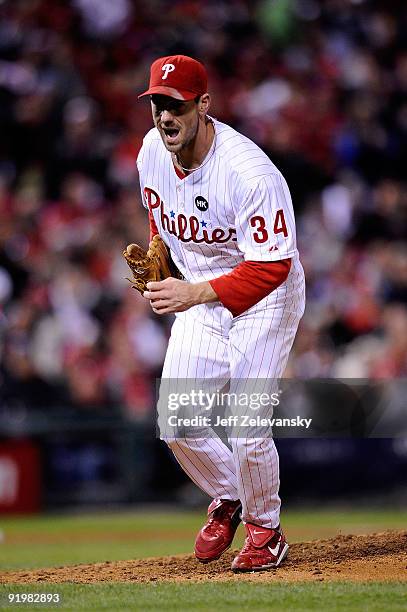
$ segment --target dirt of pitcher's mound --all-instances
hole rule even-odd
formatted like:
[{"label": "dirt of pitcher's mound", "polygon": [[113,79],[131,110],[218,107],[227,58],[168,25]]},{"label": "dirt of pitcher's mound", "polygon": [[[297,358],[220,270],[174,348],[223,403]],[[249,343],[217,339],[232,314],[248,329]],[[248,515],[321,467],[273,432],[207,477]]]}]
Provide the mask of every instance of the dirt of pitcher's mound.
[{"label": "dirt of pitcher's mound", "polygon": [[75,583],[131,582],[146,583],[158,581],[173,582],[191,581],[195,582],[237,580],[290,582],[305,581],[331,581],[335,580],[360,581],[407,581],[407,531],[389,531],[381,533],[375,533],[364,535],[340,535],[330,539],[291,544],[287,560],[277,569],[253,573],[233,574],[229,568],[234,555],[237,551],[225,553],[220,560],[209,564],[200,564],[192,554],[157,558],[149,558],[114,562],[106,561],[100,563],[32,570],[3,572],[0,576],[2,583],[39,583],[43,582],[60,583],[64,582]]}]

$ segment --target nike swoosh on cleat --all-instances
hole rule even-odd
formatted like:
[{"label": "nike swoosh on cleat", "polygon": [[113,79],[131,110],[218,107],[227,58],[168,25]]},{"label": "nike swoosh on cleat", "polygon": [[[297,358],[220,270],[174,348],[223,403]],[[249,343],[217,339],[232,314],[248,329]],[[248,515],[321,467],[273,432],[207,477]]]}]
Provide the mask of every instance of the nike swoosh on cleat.
[{"label": "nike swoosh on cleat", "polygon": [[277,557],[279,550],[281,541],[281,537],[278,542],[274,548],[268,547],[268,549],[272,555]]}]

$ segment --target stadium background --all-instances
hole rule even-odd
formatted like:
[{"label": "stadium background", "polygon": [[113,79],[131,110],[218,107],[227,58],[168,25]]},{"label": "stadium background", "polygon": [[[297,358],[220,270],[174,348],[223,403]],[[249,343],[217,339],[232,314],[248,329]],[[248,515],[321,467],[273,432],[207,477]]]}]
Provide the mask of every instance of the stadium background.
[{"label": "stadium background", "polygon": [[[150,502],[202,505],[206,501],[181,473],[162,443],[154,438],[155,379],[160,373],[171,321],[153,316],[147,303],[128,287],[121,251],[128,242],[147,243],[148,223],[140,201],[135,162],[142,138],[151,125],[149,105],[136,99],[147,83],[150,62],[159,55],[183,53],[198,57],[208,66],[213,102],[211,113],[258,142],[287,177],[296,211],[298,244],[307,277],[307,307],[286,375],[302,378],[347,377],[380,380],[407,376],[407,200],[405,191],[407,54],[402,36],[406,23],[405,3],[352,0],[207,1],[123,0],[2,0],[0,12],[0,511],[7,512],[103,507]],[[280,440],[283,497],[290,504],[370,503],[399,505],[405,502],[406,439],[350,440]]]}]

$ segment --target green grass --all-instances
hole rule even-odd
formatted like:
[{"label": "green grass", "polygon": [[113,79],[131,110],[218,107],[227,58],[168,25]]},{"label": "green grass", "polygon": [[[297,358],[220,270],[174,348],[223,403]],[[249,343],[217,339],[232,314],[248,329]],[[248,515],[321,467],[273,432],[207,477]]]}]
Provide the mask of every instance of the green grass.
[{"label": "green grass", "polygon": [[[0,519],[0,532],[2,536],[0,543],[0,570],[37,568],[80,563],[89,563],[109,560],[113,561],[191,552],[196,533],[202,524],[205,512],[140,512],[129,512],[62,516],[54,515]],[[407,513],[402,511],[356,510],[333,511],[313,510],[284,511],[282,523],[291,542],[317,538],[327,538],[339,533],[365,533],[390,529],[405,528],[407,521]],[[241,527],[233,544],[239,548],[243,538],[243,531]]]},{"label": "green grass", "polygon": [[24,605],[7,607],[7,597],[9,593],[60,593],[61,603],[58,608],[73,610],[109,610],[113,611],[134,610],[180,611],[185,610],[198,610],[222,612],[225,610],[259,612],[272,610],[273,612],[294,610],[299,611],[313,610],[324,611],[369,611],[386,612],[406,610],[407,585],[400,583],[380,583],[358,584],[341,583],[311,584],[307,583],[285,584],[247,583],[226,582],[222,583],[188,584],[158,584],[146,585],[113,584],[93,585],[52,584],[0,587],[0,609],[21,609],[28,610],[51,609]]}]

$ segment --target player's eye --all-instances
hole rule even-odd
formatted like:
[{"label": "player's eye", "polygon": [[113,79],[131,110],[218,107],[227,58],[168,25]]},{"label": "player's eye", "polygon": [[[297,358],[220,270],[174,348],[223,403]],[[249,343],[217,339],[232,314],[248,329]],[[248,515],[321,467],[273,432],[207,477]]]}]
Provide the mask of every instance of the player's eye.
[{"label": "player's eye", "polygon": [[162,110],[167,110],[172,113],[177,114],[182,112],[184,105],[182,104],[174,104],[169,106]]},{"label": "player's eye", "polygon": [[154,113],[156,116],[160,115],[166,110],[171,113],[176,114],[180,114],[184,111],[185,105],[183,102],[172,101],[167,103],[156,103],[154,107]]}]

